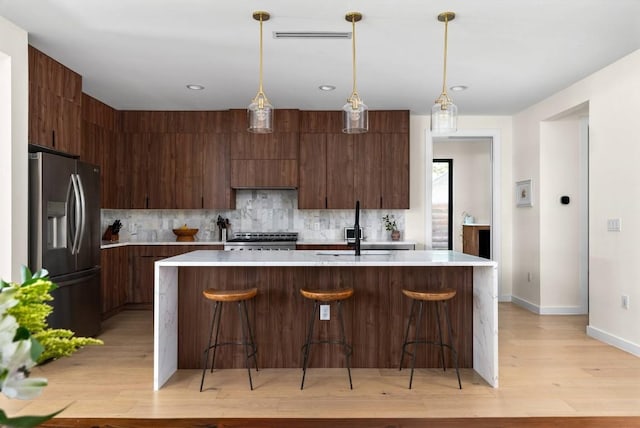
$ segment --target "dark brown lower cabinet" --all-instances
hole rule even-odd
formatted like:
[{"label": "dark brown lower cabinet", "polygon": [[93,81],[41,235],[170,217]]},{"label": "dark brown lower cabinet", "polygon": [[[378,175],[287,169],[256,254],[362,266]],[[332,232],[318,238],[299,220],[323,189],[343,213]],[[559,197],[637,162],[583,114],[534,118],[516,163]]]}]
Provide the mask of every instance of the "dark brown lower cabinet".
[{"label": "dark brown lower cabinet", "polygon": [[101,250],[101,288],[102,310],[102,318],[107,319],[122,310],[127,301],[127,294],[129,283],[130,270],[129,265],[129,247],[115,247]]},{"label": "dark brown lower cabinet", "polygon": [[222,250],[224,246],[218,245],[145,245],[141,246],[126,246],[101,249],[101,284],[102,316],[103,320],[109,318],[124,309],[130,308],[143,309],[152,309],[153,305],[154,275],[154,265],[155,261],[196,250]]},{"label": "dark brown lower cabinet", "polygon": [[145,246],[137,246],[131,247],[132,258],[131,262],[132,272],[127,301],[128,304],[150,309],[153,307],[154,273],[154,263],[159,260],[197,250],[222,250],[224,246],[180,245],[147,245]]},{"label": "dark brown lower cabinet", "polygon": [[490,245],[490,225],[465,225],[463,227],[463,253],[464,253],[485,258],[491,258]]}]

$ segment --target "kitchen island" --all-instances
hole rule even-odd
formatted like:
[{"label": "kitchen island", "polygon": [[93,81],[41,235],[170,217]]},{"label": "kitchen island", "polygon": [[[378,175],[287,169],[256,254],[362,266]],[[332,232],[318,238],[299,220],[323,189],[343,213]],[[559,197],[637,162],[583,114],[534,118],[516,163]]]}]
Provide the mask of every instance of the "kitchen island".
[{"label": "kitchen island", "polygon": [[[323,288],[354,287],[355,293],[345,306],[347,334],[353,345],[352,367],[397,367],[410,304],[400,291],[404,287],[416,289],[447,287],[456,289],[458,294],[451,304],[452,321],[461,367],[471,367],[492,386],[498,387],[497,264],[493,261],[450,251],[363,251],[361,256],[355,256],[352,251],[310,251],[240,252],[199,250],[155,262],[154,313],[154,390],[160,389],[178,369],[202,368],[202,351],[206,344],[211,307],[200,294],[206,288],[258,288],[258,296],[249,308],[258,344],[259,367],[300,367],[300,350],[311,305],[300,296],[299,288]],[[327,347],[315,349],[311,367],[343,367],[343,362],[338,352]],[[244,361],[239,352],[225,352],[223,347],[220,351],[220,367],[244,367]],[[429,347],[417,361],[417,366],[437,367],[438,353]],[[237,325],[235,308],[229,307],[226,313],[229,325]],[[435,331],[432,321],[428,319],[427,331]],[[329,322],[320,329],[331,330]]]}]

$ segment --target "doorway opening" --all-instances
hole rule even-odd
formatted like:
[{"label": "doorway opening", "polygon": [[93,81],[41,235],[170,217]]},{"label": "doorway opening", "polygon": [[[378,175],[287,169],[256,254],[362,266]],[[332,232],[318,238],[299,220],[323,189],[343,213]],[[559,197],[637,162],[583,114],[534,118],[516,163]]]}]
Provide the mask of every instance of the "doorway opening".
[{"label": "doorway opening", "polygon": [[[434,159],[443,158],[452,159],[456,166],[455,171],[451,171],[453,185],[451,199],[452,244],[451,249],[455,251],[479,256],[476,239],[469,239],[471,235],[477,235],[479,230],[490,233],[492,222],[492,184],[491,173],[492,169],[491,152],[492,140],[487,138],[469,138],[459,139],[451,137],[445,139],[435,138],[433,144],[433,155]],[[432,184],[433,190],[432,196],[435,198],[438,184],[435,180]],[[437,215],[437,207],[432,205],[432,217]],[[490,253],[484,252],[485,257],[490,259]],[[486,242],[486,248],[491,249],[490,242]],[[439,164],[434,160],[434,167]]]},{"label": "doorway opening", "polygon": [[[489,162],[490,177],[488,186],[489,192],[488,198],[490,207],[486,222],[491,227],[490,240],[490,258],[498,263],[498,300],[503,301],[511,301],[511,290],[502,291],[501,250],[502,227],[501,222],[501,174],[501,142],[500,129],[469,129],[467,130],[459,130],[455,134],[434,136],[427,129],[426,134],[426,148],[425,153],[426,171],[432,170],[434,158],[442,159],[450,156],[436,156],[433,151],[434,142],[441,141],[453,141],[482,140],[490,147]],[[425,237],[424,241],[428,249],[432,249],[433,236],[432,215],[432,175],[427,172],[426,177],[427,182],[425,187],[426,197]],[[452,220],[453,226],[452,239],[454,251],[461,251],[462,243],[462,224],[464,217],[456,215],[455,188],[453,188],[453,209]],[[455,177],[452,177],[454,187],[459,185]],[[460,172],[461,166],[456,161],[456,171]],[[459,241],[458,247],[455,245]]]}]

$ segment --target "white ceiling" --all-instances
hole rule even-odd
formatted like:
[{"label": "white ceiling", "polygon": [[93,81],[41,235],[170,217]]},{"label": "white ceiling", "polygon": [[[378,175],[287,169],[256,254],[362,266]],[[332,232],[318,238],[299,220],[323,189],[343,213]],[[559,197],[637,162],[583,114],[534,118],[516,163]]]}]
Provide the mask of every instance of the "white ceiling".
[{"label": "white ceiling", "polygon": [[[448,85],[468,85],[468,91],[451,93],[461,115],[513,114],[640,48],[640,0],[324,0],[317,2],[294,0],[109,0],[0,0],[0,15],[28,31],[30,44],[83,75],[83,91],[118,109],[187,110],[245,108],[257,91],[259,24],[250,17],[255,10],[267,10],[272,18],[264,24],[264,90],[275,108],[296,108],[312,110],[338,110],[351,92],[351,40],[285,40],[272,38],[272,31],[351,31],[351,24],[344,19],[345,12],[358,11],[365,17],[356,25],[358,90],[364,102],[372,109],[409,109],[416,114],[427,114],[441,89],[444,25],[435,18],[445,10],[455,11],[458,17],[449,24]],[[205,85],[204,91],[188,91],[184,85],[191,83]],[[317,89],[320,84],[336,85],[335,92],[323,92]]]}]

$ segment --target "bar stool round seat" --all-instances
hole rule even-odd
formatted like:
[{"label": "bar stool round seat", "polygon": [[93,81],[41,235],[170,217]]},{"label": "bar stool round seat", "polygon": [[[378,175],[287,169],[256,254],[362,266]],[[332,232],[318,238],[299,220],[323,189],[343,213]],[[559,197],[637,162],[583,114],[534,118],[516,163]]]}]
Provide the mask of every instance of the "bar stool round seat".
[{"label": "bar stool round seat", "polygon": [[332,290],[309,290],[301,289],[300,292],[302,296],[306,298],[311,300],[315,300],[325,302],[344,300],[350,297],[354,294],[354,290],[351,287],[346,289]]},{"label": "bar stool round seat", "polygon": [[446,289],[431,291],[416,291],[403,289],[402,291],[404,295],[408,297],[416,300],[431,301],[440,301],[449,300],[456,296],[456,291],[452,289]]},{"label": "bar stool round seat", "polygon": [[[354,288],[344,288],[342,289],[318,290],[300,289],[301,295],[307,299],[315,301],[308,327],[306,341],[302,348],[303,356],[303,374],[301,384],[301,391],[303,389],[309,360],[311,345],[316,344],[336,344],[341,345],[345,357],[349,380],[350,389],[353,389],[350,368],[350,359],[352,352],[352,346],[347,343],[346,339],[342,309],[342,302],[354,295]],[[319,312],[320,303],[324,304],[331,303],[336,303],[337,309],[337,315],[340,331],[340,338],[337,340],[313,340],[313,335],[315,320]]]},{"label": "bar stool round seat", "polygon": [[[207,367],[209,359],[210,352],[213,348],[213,355],[211,361],[211,372],[213,372],[215,363],[216,351],[218,347],[226,345],[241,345],[245,347],[247,371],[251,390],[253,389],[249,360],[253,358],[256,371],[258,371],[257,361],[256,357],[257,353],[257,346],[254,340],[247,309],[246,302],[257,295],[257,288],[252,288],[248,289],[223,290],[215,289],[207,289],[202,292],[204,298],[214,303],[213,311],[208,344],[204,352],[203,371],[200,388],[202,392]],[[226,342],[220,343],[218,340],[220,328],[220,323],[223,305],[226,302],[236,302],[242,331],[242,341]]]},{"label": "bar stool round seat", "polygon": [[[448,288],[443,289],[418,291],[402,289],[402,293],[406,296],[412,299],[412,304],[409,318],[402,347],[402,352],[399,370],[402,369],[403,361],[405,354],[409,354],[412,358],[411,371],[409,387],[411,390],[416,358],[416,344],[425,344],[436,345],[440,347],[440,357],[443,369],[446,371],[446,367],[444,355],[444,348],[446,347],[450,349],[453,356],[459,388],[462,389],[458,364],[458,355],[453,343],[453,338],[450,317],[447,302],[456,297],[456,290]],[[431,304],[435,306],[438,334],[438,341],[428,341],[424,338],[420,337],[420,328],[422,324],[424,304]],[[442,332],[440,317],[440,309],[444,310],[445,321],[448,332],[448,342],[444,342]],[[409,340],[409,332],[412,321],[412,319],[416,319],[415,325],[414,340]],[[413,353],[406,350],[407,345],[414,345]],[[416,318],[416,305],[418,313]]]},{"label": "bar stool round seat", "polygon": [[203,291],[203,296],[208,299],[213,301],[224,302],[229,302],[245,300],[251,299],[257,295],[257,288],[251,288],[253,289],[239,290],[229,290],[207,289]]}]

